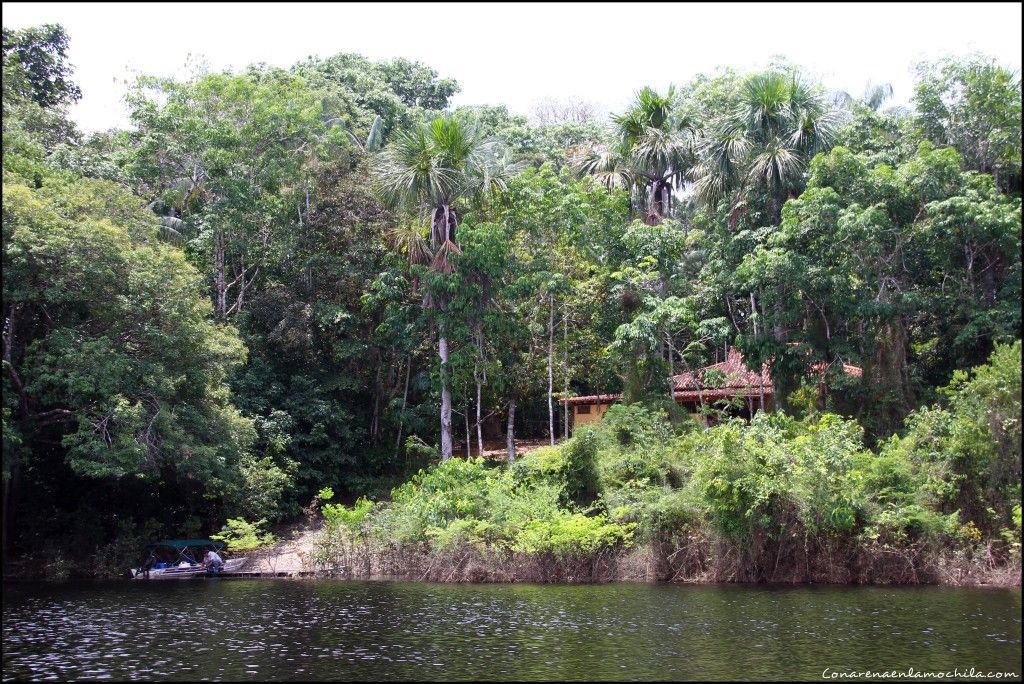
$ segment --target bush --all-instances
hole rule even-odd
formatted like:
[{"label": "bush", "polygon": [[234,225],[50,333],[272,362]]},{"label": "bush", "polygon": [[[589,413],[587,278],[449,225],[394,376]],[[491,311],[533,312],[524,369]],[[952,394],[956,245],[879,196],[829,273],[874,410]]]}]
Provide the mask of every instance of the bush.
[{"label": "bush", "polygon": [[591,503],[597,496],[599,489],[599,478],[597,466],[597,460],[599,440],[595,432],[589,429],[582,429],[562,447],[562,467],[559,474],[562,482],[565,503],[571,502],[581,505]]},{"label": "bush", "polygon": [[776,539],[797,524],[814,533],[840,535],[853,532],[862,516],[863,498],[858,488],[854,465],[863,453],[862,431],[855,423],[827,413],[818,420],[799,422],[781,415],[758,414],[749,426],[735,420],[693,436],[684,442],[694,466],[693,486],[706,507],[712,522],[721,533],[737,541],[749,540],[758,531]]},{"label": "bush", "polygon": [[907,462],[920,480],[921,497],[919,503],[946,513],[959,512],[962,519],[989,533],[1005,528],[1011,522],[1013,507],[1021,501],[1021,342],[1009,346],[997,345],[987,364],[974,369],[969,374],[958,370],[948,386],[940,390],[946,398],[944,404],[920,409],[908,416],[905,436],[892,438],[882,446],[881,455]]},{"label": "bush", "polygon": [[354,532],[360,529],[375,505],[366,498],[359,498],[351,509],[341,504],[323,504],[322,511],[326,525],[330,528],[336,528],[343,527]]},{"label": "bush", "polygon": [[653,411],[639,404],[623,404],[613,404],[603,417],[601,423],[601,430],[612,438],[619,446],[636,448],[651,447],[665,444],[672,436],[671,426],[665,412],[661,410]]},{"label": "bush", "polygon": [[604,513],[591,517],[578,513],[563,512],[546,519],[528,521],[520,532],[516,535],[512,548],[516,551],[526,553],[550,553],[558,557],[590,553],[609,547],[621,542],[629,543],[636,525],[631,523],[623,525],[608,521]]},{"label": "bush", "polygon": [[411,435],[406,438],[405,443],[406,466],[407,470],[412,470],[438,460],[441,454],[438,449],[425,443],[421,438],[415,435]]},{"label": "bush", "polygon": [[239,469],[243,482],[237,497],[236,509],[241,513],[241,517],[261,517],[274,521],[280,520],[286,512],[282,506],[284,496],[291,488],[293,484],[291,476],[277,465],[271,457],[257,458],[247,455],[240,460]]},{"label": "bush", "polygon": [[272,545],[275,541],[274,535],[262,529],[267,521],[263,518],[251,524],[242,518],[229,519],[218,534],[211,535],[211,539],[224,542],[230,551],[248,551]]}]

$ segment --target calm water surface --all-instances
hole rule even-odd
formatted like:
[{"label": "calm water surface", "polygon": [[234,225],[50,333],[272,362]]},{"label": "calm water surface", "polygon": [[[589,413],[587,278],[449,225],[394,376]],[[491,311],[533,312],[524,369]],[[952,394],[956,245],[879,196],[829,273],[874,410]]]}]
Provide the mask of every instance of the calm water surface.
[{"label": "calm water surface", "polygon": [[932,670],[1021,671],[1021,590],[922,588],[687,586],[617,584],[590,586],[493,585],[440,585],[419,583],[271,580],[195,580],[141,583],[5,585],[3,608],[3,679],[275,680],[532,679],[592,680],[667,679],[821,680],[822,670]]}]

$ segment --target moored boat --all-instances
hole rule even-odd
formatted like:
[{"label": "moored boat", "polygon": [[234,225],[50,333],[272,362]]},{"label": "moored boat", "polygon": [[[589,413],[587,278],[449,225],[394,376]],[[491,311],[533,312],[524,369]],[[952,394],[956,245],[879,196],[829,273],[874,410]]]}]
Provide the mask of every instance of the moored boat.
[{"label": "moored boat", "polygon": [[201,561],[206,551],[220,552],[224,547],[223,542],[195,539],[182,539],[180,540],[164,540],[148,545],[145,549],[145,560],[139,567],[130,569],[132,579],[179,579],[214,576],[239,570],[247,559],[243,558],[225,559],[219,569],[211,568]]}]

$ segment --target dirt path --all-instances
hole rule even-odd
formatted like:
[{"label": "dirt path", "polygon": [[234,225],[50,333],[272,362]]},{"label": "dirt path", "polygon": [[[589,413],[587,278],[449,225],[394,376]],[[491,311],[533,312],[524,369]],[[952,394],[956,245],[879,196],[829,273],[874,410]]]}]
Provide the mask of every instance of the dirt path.
[{"label": "dirt path", "polygon": [[277,573],[281,572],[294,573],[311,569],[307,566],[306,559],[311,557],[314,543],[315,536],[320,532],[321,528],[302,524],[293,526],[285,531],[278,533],[279,541],[272,547],[249,554],[249,560],[241,570],[248,572],[262,572]]}]

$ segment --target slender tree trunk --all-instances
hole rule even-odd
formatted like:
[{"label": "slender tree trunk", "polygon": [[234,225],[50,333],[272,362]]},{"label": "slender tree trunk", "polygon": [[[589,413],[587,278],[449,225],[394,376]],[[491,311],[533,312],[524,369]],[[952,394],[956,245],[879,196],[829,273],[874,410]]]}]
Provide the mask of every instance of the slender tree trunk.
[{"label": "slender tree trunk", "polygon": [[749,294],[750,298],[751,314],[751,319],[753,335],[755,339],[758,337],[757,312],[755,296],[752,290]]},{"label": "slender tree trunk", "polygon": [[507,460],[512,463],[515,460],[516,452],[514,437],[514,420],[516,405],[516,399],[510,399],[508,405],[507,430],[506,436],[507,454]]},{"label": "slender tree trunk", "polygon": [[452,456],[452,398],[448,375],[449,371],[448,366],[449,354],[447,338],[442,325],[439,335],[438,350],[441,363],[440,373],[441,383],[441,460],[449,460]]},{"label": "slender tree trunk", "polygon": [[219,228],[216,233],[216,239],[214,260],[215,280],[215,314],[218,319],[223,320],[226,316],[227,309],[226,300],[227,289],[225,269],[225,248],[223,231]]},{"label": "slender tree trunk", "polygon": [[482,390],[481,383],[478,379],[476,386],[476,431],[478,450],[478,455],[483,456],[483,445],[481,423],[481,400]]},{"label": "slender tree trunk", "polygon": [[[569,351],[567,335],[567,305],[563,302],[563,332],[564,362],[563,367],[564,377],[563,388],[564,392],[562,396],[567,397],[569,392]],[[569,437],[569,406],[567,402],[562,402],[563,414],[563,436],[566,441]]]},{"label": "slender tree trunk", "polygon": [[478,327],[477,334],[478,368],[474,368],[474,377],[476,385],[476,429],[478,448],[478,455],[482,456],[484,452],[481,423],[482,385],[486,378],[482,367],[484,360],[484,350],[482,330]]},{"label": "slender tree trunk", "polygon": [[401,446],[401,442],[404,425],[404,412],[406,408],[411,368],[411,353],[407,359],[407,369],[404,386],[402,406],[399,418],[399,423],[398,436],[396,442],[395,452],[396,458],[399,453]]},{"label": "slender tree trunk", "polygon": [[381,361],[378,353],[377,358],[377,366],[375,378],[373,411],[371,423],[371,442],[377,445],[378,439],[382,389],[381,386]]},{"label": "slender tree trunk", "polygon": [[674,395],[675,391],[674,370],[673,347],[670,335],[666,335],[666,339],[668,348],[669,373],[668,382],[668,394],[670,400],[675,401]]},{"label": "slender tree trunk", "polygon": [[549,295],[549,338],[547,367],[548,373],[548,401],[549,423],[549,435],[550,445],[554,447],[555,439],[553,393],[553,345],[554,323],[554,302],[553,295]]},{"label": "slender tree trunk", "polygon": [[464,395],[464,416],[465,428],[466,450],[466,455],[467,459],[472,458],[471,449],[472,444],[469,414],[469,403],[468,396]]}]

